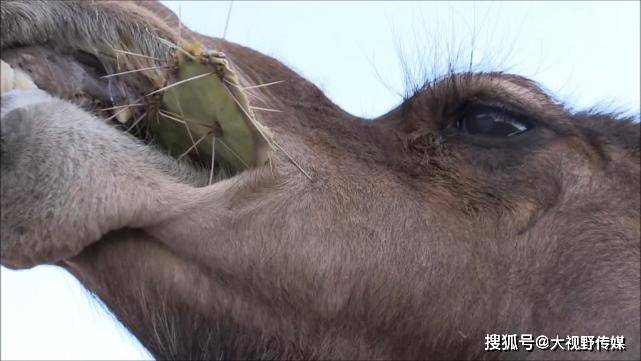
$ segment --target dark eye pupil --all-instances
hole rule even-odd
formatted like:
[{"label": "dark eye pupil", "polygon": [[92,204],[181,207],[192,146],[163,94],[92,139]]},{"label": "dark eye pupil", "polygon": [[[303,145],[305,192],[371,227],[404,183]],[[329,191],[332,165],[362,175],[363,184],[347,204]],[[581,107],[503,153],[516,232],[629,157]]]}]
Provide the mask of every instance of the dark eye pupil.
[{"label": "dark eye pupil", "polygon": [[470,134],[475,134],[494,137],[509,137],[523,132],[528,129],[524,124],[515,119],[510,115],[492,111],[485,111],[481,112],[477,111],[465,114],[460,120],[458,124],[459,130],[466,132]]},{"label": "dark eye pupil", "polygon": [[489,133],[495,125],[495,120],[493,116],[488,114],[479,114],[471,116],[465,119],[465,128],[469,133],[474,134],[480,133],[481,134]]}]

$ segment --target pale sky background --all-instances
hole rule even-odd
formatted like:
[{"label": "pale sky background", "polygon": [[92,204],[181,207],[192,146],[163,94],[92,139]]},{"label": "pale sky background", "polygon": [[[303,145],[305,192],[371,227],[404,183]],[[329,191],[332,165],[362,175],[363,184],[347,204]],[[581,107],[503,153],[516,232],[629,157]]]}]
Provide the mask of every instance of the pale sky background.
[{"label": "pale sky background", "polygon": [[[450,55],[460,48],[462,57],[467,59],[472,37],[475,33],[475,62],[479,70],[505,70],[532,78],[574,109],[584,109],[596,105],[602,109],[622,111],[639,119],[640,103],[640,2],[573,2],[492,3],[380,2],[339,3],[335,2],[234,3],[226,38],[253,48],[279,59],[318,85],[338,104],[351,113],[368,117],[380,115],[398,104],[403,90],[403,72],[399,64],[399,48],[415,70],[441,70]],[[0,357],[4,360],[27,359],[150,359],[149,355],[77,281],[62,269],[48,266],[41,266],[24,272],[1,269],[1,302]],[[222,36],[229,2],[166,2],[191,29],[213,36]]]}]

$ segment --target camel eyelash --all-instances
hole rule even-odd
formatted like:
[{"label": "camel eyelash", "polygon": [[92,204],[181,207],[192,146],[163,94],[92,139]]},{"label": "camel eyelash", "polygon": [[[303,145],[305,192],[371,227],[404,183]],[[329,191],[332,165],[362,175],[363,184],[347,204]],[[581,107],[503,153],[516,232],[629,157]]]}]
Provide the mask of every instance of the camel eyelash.
[{"label": "camel eyelash", "polygon": [[505,99],[494,94],[492,85],[484,84],[481,79],[477,79],[469,75],[452,75],[428,82],[415,91],[407,103],[408,114],[419,114],[426,110],[438,129],[456,132],[481,138],[492,138],[496,139],[516,137],[536,127],[539,123],[535,117],[521,107],[518,100]]}]

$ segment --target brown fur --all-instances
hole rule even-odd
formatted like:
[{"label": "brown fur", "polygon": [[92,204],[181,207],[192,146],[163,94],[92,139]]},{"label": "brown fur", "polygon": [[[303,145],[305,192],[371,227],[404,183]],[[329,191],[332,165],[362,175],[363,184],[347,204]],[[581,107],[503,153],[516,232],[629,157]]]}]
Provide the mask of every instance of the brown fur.
[{"label": "brown fur", "polygon": [[[54,262],[70,270],[109,307],[157,358],[188,359],[272,358],[363,359],[472,359],[639,358],[640,261],[639,124],[607,114],[569,113],[526,78],[502,74],[454,74],[419,90],[392,112],[369,122],[340,110],[320,90],[275,60],[228,41],[224,47],[248,85],[286,79],[283,84],[260,90],[260,95],[284,113],[260,113],[258,118],[272,129],[278,142],[313,176],[311,182],[281,155],[275,159],[274,169],[258,168],[203,188],[202,171],[168,158],[65,101],[35,96],[34,105],[19,107],[3,97],[2,140],[2,265],[23,268]],[[2,3],[2,48],[40,45],[80,49],[99,56],[110,70],[109,57],[99,55],[118,43],[161,58],[168,54],[150,33],[173,39],[178,20],[160,4],[46,3]],[[628,349],[625,353],[536,352],[495,354],[483,352],[485,333],[527,333],[549,335],[625,335]],[[478,99],[487,99],[517,107],[541,123],[523,136],[500,140],[483,139],[456,132],[451,126],[463,104]],[[214,48],[221,42],[183,30],[183,36],[197,38]],[[153,77],[131,79],[139,88],[152,87]]]}]

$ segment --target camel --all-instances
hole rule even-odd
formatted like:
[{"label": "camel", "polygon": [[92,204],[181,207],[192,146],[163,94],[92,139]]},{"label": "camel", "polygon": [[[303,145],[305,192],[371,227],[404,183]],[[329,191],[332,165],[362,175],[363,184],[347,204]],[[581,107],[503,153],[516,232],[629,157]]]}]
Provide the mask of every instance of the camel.
[{"label": "camel", "polygon": [[[39,88],[11,89],[2,95],[0,264],[16,270],[49,263],[65,268],[102,301],[157,359],[638,359],[640,355],[640,126],[631,119],[606,113],[570,112],[527,78],[503,73],[452,73],[418,88],[397,108],[373,120],[360,119],[340,109],[317,88],[278,61],[240,45],[188,31],[169,10],[156,2],[1,2],[1,57],[19,59],[21,53],[49,54],[23,69]],[[211,49],[223,47],[244,84],[283,83],[257,89],[257,95],[284,112],[260,112],[255,116],[269,129],[280,148],[272,150],[269,162],[211,181],[210,170],[189,160],[179,160],[118,128],[90,108],[103,89],[93,81],[112,71],[117,60],[109,51],[120,45],[152,62],[169,57],[166,42],[176,42],[179,27],[183,38],[197,40]],[[624,336],[624,351],[555,352],[534,347],[505,352],[487,350],[492,335],[519,333],[557,337],[588,335]],[[144,93],[153,90],[149,75],[135,73],[125,85]],[[38,72],[37,62],[61,60],[68,72]],[[82,87],[81,97],[71,99],[68,88]]]}]

